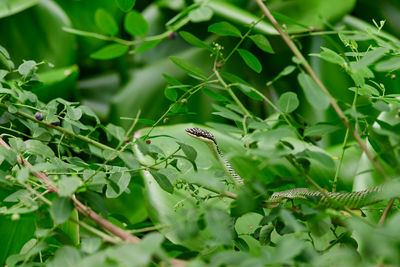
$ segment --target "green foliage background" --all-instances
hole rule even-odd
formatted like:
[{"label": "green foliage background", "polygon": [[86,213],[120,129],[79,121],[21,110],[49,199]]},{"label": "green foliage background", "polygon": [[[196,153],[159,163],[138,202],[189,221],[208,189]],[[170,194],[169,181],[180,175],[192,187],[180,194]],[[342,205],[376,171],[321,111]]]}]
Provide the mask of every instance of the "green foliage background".
[{"label": "green foliage background", "polygon": [[[0,2],[0,134],[13,150],[0,149],[0,264],[10,266],[25,265],[84,266],[99,265],[142,266],[162,264],[203,266],[238,265],[248,266],[281,265],[353,266],[360,264],[399,264],[399,215],[396,201],[384,225],[378,228],[377,223],[388,201],[363,209],[364,217],[350,216],[306,202],[282,203],[274,209],[259,206],[272,192],[298,187],[311,187],[306,180],[307,175],[328,191],[337,186],[337,191],[361,190],[384,182],[384,177],[374,167],[353,139],[329,104],[329,99],[308,75],[273,27],[264,19],[256,1],[240,0],[227,1],[217,0],[202,1],[62,0],[8,0]],[[277,20],[289,34],[346,115],[351,125],[361,136],[391,179],[397,179],[399,171],[398,121],[400,85],[398,77],[400,40],[399,5],[398,1],[342,0],[275,0],[266,2]],[[227,182],[223,172],[205,145],[186,135],[183,129],[193,127],[208,129],[214,134],[223,152],[247,184],[239,190]],[[113,224],[142,238],[139,244],[124,243],[116,236],[78,213],[71,199],[72,195]],[[60,191],[58,195],[45,192],[46,188],[34,175],[34,171],[46,172]],[[25,158],[32,164],[32,168],[18,164],[17,157]],[[223,198],[225,190],[235,192],[237,199]],[[302,167],[300,172],[287,158],[292,158]]]}]

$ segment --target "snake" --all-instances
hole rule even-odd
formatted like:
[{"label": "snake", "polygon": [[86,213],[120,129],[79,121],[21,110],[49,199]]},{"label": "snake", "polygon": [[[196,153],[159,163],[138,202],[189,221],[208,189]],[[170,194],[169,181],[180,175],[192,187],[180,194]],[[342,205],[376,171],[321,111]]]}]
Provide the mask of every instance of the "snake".
[{"label": "snake", "polygon": [[[346,207],[350,209],[358,209],[378,202],[388,198],[387,194],[382,194],[384,187],[382,184],[365,190],[352,192],[332,192],[318,191],[307,188],[295,188],[283,191],[275,192],[272,194],[266,202],[269,203],[279,203],[285,200],[304,200],[316,203],[319,206],[326,208],[340,209],[341,208]],[[225,158],[219,147],[213,134],[206,130],[198,128],[188,128],[185,130],[188,135],[197,139],[205,143],[208,147],[213,155],[232,183],[238,186],[242,186],[244,183],[244,179],[239,175]]]}]

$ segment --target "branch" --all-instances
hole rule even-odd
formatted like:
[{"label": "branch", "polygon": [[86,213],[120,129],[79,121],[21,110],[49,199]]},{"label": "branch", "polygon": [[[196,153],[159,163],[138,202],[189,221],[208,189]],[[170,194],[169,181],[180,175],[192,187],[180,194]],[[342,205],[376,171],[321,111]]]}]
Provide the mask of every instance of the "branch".
[{"label": "branch", "polygon": [[[116,226],[110,222],[100,216],[82,203],[73,195],[71,198],[75,204],[78,211],[80,213],[84,216],[92,220],[102,227],[120,238],[124,241],[130,243],[139,243],[140,239],[132,235],[128,232]],[[30,172],[46,185],[48,190],[57,194],[60,193],[58,189],[54,184],[52,180],[45,174],[41,172],[37,171]],[[18,157],[18,164],[31,168],[32,166],[28,161],[19,156]],[[4,147],[9,150],[11,150],[10,146],[0,137],[0,145]]]},{"label": "branch", "polygon": [[379,171],[386,180],[390,179],[383,168],[379,163],[376,158],[369,150],[357,132],[352,129],[348,121],[340,107],[338,105],[335,98],[331,94],[312,69],[311,67],[302,54],[291,39],[286,32],[284,32],[270,12],[269,10],[261,0],[256,0],[257,3],[262,10],[265,15],[277,30],[285,42],[292,51],[295,56],[299,59],[302,65],[315,82],[319,85],[326,95],[329,97],[331,105],[345,126],[350,131],[357,142],[378,171]]}]

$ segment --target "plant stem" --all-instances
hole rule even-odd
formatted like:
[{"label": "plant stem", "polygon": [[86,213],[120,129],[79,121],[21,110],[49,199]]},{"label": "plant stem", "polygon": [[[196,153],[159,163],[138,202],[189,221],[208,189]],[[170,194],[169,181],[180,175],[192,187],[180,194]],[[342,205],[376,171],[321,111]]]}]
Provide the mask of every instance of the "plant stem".
[{"label": "plant stem", "polygon": [[246,116],[251,118],[253,117],[250,113],[244,106],[233,92],[231,88],[227,85],[220,75],[217,69],[215,67],[214,69],[214,73],[216,74],[217,78],[221,84],[228,92],[232,98],[243,112],[244,112]]},{"label": "plant stem", "polygon": [[[332,192],[335,192],[336,190],[337,182],[340,170],[342,165],[346,147],[348,139],[349,133],[349,128],[347,128],[346,131],[342,147],[341,155],[339,161],[339,163],[336,169],[335,175],[332,188]],[[355,94],[353,99],[352,108],[356,109],[356,105],[358,94],[358,87],[356,87],[356,89]]]},{"label": "plant stem", "polygon": [[386,219],[389,212],[393,205],[394,201],[394,199],[390,199],[390,200],[385,209],[379,221],[378,226],[382,226]]}]

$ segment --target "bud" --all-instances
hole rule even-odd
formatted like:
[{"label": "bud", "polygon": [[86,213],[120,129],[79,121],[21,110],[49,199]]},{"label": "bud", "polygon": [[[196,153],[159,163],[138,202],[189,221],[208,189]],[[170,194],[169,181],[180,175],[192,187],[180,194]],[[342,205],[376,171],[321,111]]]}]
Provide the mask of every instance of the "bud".
[{"label": "bud", "polygon": [[129,143],[130,142],[130,138],[126,138],[124,141],[126,142],[124,143]]},{"label": "bud", "polygon": [[394,79],[392,80],[396,79],[396,74],[392,74],[391,77],[391,79]]},{"label": "bud", "polygon": [[167,118],[168,117],[164,118],[163,123],[165,124],[170,120]]},{"label": "bud", "polygon": [[150,138],[149,140],[148,138],[145,142],[147,143],[145,144],[150,144],[151,142]]},{"label": "bud", "polygon": [[34,115],[37,120],[42,121],[43,120],[43,116],[40,112],[36,112],[35,115]]},{"label": "bud", "polygon": [[186,104],[187,103],[187,99],[185,98],[184,97],[181,101],[182,104]]},{"label": "bud", "polygon": [[12,213],[11,219],[12,221],[16,221],[20,219],[20,215],[18,213],[14,213],[13,215]]},{"label": "bud", "polygon": [[222,65],[222,63],[220,62],[216,62],[215,64],[217,68],[220,68]]}]

